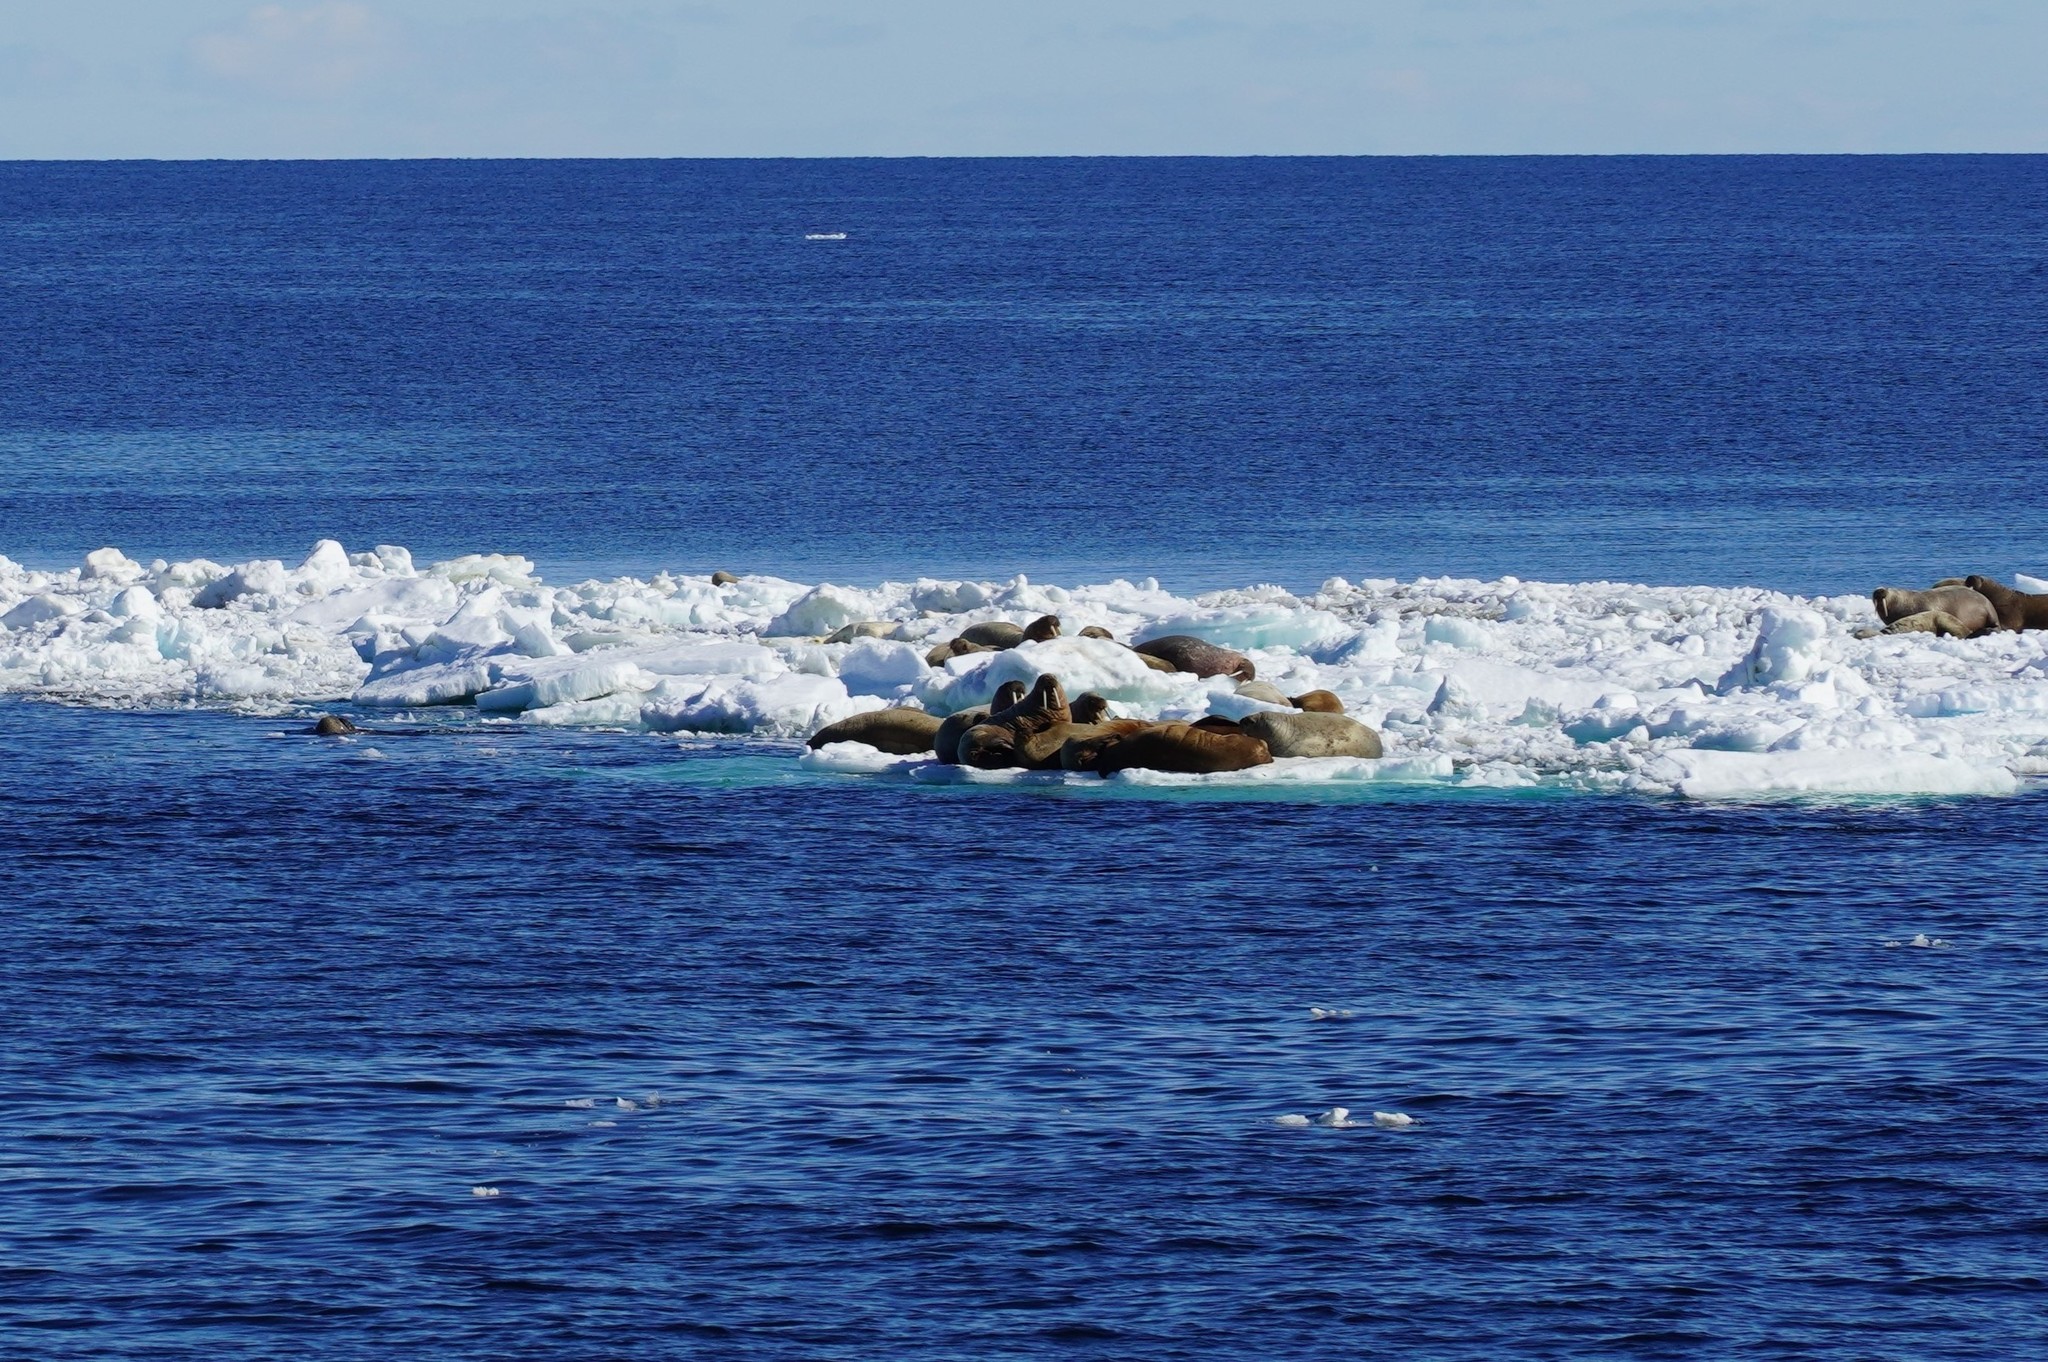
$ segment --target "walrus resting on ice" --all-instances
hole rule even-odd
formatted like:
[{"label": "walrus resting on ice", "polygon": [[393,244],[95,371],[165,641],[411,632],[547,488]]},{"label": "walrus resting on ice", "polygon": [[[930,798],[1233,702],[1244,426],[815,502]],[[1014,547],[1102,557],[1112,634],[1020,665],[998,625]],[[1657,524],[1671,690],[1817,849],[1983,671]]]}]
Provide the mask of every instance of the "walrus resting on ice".
[{"label": "walrus resting on ice", "polygon": [[716,571],[711,575],[710,582],[713,587],[739,584],[740,579],[732,573],[725,571]]},{"label": "walrus resting on ice", "polygon": [[1316,689],[1291,698],[1290,702],[1295,708],[1305,711],[1343,715],[1345,709],[1341,699],[1332,692],[1325,689]]},{"label": "walrus resting on ice", "polygon": [[1209,773],[1234,771],[1272,763],[1273,757],[1265,742],[1244,732],[1211,731],[1184,722],[1149,725],[1135,732],[1102,738],[1089,738],[1068,743],[1062,751],[1062,765],[1067,769],[1086,769],[1106,776],[1119,771],[1136,768],[1183,773]]},{"label": "walrus resting on ice", "polygon": [[972,728],[986,721],[993,715],[1007,711],[1023,699],[1027,691],[1021,682],[1011,680],[998,688],[989,706],[974,707],[948,716],[941,724],[934,742],[934,750],[939,763],[951,765],[959,764],[958,748],[961,737]]},{"label": "walrus resting on ice", "polygon": [[1297,757],[1354,757],[1376,759],[1384,755],[1381,741],[1375,730],[1342,714],[1303,710],[1295,713],[1259,712],[1241,720],[1241,731],[1265,742],[1274,758]]},{"label": "walrus resting on ice", "polygon": [[2034,594],[2024,593],[1982,575],[1971,575],[1964,580],[1966,586],[1984,596],[1991,602],[2002,627],[2009,630],[2048,629],[2048,594]]},{"label": "walrus resting on ice", "polygon": [[1018,764],[1018,748],[1024,741],[1057,725],[1071,723],[1071,710],[1059,678],[1049,673],[1040,675],[1026,698],[1007,709],[991,714],[987,720],[968,730],[958,741],[959,764],[994,770]]},{"label": "walrus resting on ice", "polygon": [[1170,635],[1134,645],[1135,652],[1169,662],[1174,669],[1201,677],[1228,675],[1242,681],[1254,681],[1256,673],[1253,663],[1242,654],[1188,635]]},{"label": "walrus resting on ice", "polygon": [[1965,638],[2001,628],[1998,611],[1987,596],[1967,586],[1944,586],[1921,592],[1883,586],[1873,591],[1872,598],[1876,611],[1889,633],[1926,632]]},{"label": "walrus resting on ice", "polygon": [[894,755],[913,755],[933,750],[936,737],[942,725],[940,717],[919,710],[904,708],[887,708],[860,713],[821,729],[807,740],[807,746],[814,750],[835,742],[859,742]]}]

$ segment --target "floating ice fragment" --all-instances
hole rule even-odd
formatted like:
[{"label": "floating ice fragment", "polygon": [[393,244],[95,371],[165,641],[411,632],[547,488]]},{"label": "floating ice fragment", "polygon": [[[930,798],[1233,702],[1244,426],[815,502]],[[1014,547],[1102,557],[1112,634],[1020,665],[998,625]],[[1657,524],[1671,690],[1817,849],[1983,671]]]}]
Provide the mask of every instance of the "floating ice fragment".
[{"label": "floating ice fragment", "polygon": [[1332,1128],[1351,1128],[1363,1124],[1350,1119],[1348,1107],[1333,1107],[1316,1117],[1316,1124]]},{"label": "floating ice fragment", "polygon": [[474,1185],[471,1189],[472,1195],[479,1198],[494,1198],[501,1195],[500,1189],[494,1186],[480,1185]]},{"label": "floating ice fragment", "polygon": [[598,1120],[589,1123],[590,1128],[615,1128],[618,1122],[611,1120]]},{"label": "floating ice fragment", "polygon": [[1886,948],[1897,948],[1901,947],[1943,949],[1952,947],[1953,943],[1945,939],[1937,937],[1930,937],[1924,933],[1916,933],[1911,939],[1902,941],[1897,939],[1888,940],[1883,943]]},{"label": "floating ice fragment", "polygon": [[1304,1115],[1296,1114],[1289,1114],[1274,1118],[1274,1124],[1288,1128],[1308,1128],[1312,1123],[1310,1118]]},{"label": "floating ice fragment", "polygon": [[569,1099],[564,1102],[565,1107],[573,1109],[590,1109],[594,1107],[594,1099],[588,1098],[579,1098],[577,1099]]},{"label": "floating ice fragment", "polygon": [[1316,1021],[1337,1020],[1351,1020],[1355,1014],[1353,1010],[1333,1008],[1328,1009],[1311,1006],[1309,1010],[1311,1019]]},{"label": "floating ice fragment", "polygon": [[1372,1123],[1378,1129],[1407,1129],[1420,1124],[1416,1119],[1404,1113],[1396,1112],[1374,1111],[1372,1115]]},{"label": "floating ice fragment", "polygon": [[617,1108],[624,1111],[634,1111],[640,1109],[640,1103],[626,1097],[620,1097],[615,1099]]}]

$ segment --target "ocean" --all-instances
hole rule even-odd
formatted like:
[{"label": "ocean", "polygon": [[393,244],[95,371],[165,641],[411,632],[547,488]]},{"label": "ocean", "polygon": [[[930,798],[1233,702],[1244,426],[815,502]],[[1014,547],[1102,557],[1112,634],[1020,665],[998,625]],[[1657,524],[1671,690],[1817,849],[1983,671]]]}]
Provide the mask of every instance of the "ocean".
[{"label": "ocean", "polygon": [[[2048,770],[2048,653],[2034,635],[1866,637],[1872,586],[2048,573],[2029,477],[2048,438],[2048,157],[0,164],[0,1094],[0,1351],[122,1357],[1224,1357],[1391,1350],[1416,1358],[2016,1358],[2048,1351],[2041,778]],[[1327,684],[1389,738],[1387,762],[1245,780],[965,779],[800,744],[819,721],[891,700],[942,710],[984,699],[1014,655],[1150,716],[1239,703],[1067,639],[933,672],[915,658],[959,619],[1044,612],[1135,635],[1183,628],[1247,650],[1283,685]],[[849,646],[809,640],[867,615],[899,635]],[[304,734],[330,711],[369,730],[342,742]]]}]

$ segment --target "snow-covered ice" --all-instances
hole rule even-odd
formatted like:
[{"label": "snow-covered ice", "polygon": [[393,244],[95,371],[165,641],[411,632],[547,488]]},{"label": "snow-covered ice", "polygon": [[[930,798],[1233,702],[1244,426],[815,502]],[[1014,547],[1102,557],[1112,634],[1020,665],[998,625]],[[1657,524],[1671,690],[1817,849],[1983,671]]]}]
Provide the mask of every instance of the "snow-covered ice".
[{"label": "snow-covered ice", "polygon": [[[1883,634],[1867,597],[1799,597],[1759,589],[1453,579],[1330,581],[1306,596],[1267,586],[1180,596],[1147,579],[1074,586],[922,579],[860,587],[755,576],[724,585],[676,573],[552,586],[522,557],[480,553],[420,567],[397,545],[351,553],[327,539],[299,561],[140,563],[109,547],[62,571],[30,570],[0,556],[0,691],[122,707],[225,703],[277,712],[336,702],[399,709],[461,704],[498,721],[792,740],[861,710],[904,703],[942,714],[987,701],[1003,682],[1056,672],[1071,693],[1099,691],[1121,718],[1238,717],[1268,702],[1240,695],[1227,680],[1153,671],[1122,645],[1077,636],[1097,624],[1126,641],[1184,632],[1245,651],[1283,693],[1328,688],[1385,739],[1384,760],[1292,760],[1216,777],[1126,771],[1113,780],[1133,785],[1280,784],[1370,781],[1465,787],[1630,790],[1716,800],[1774,795],[1999,794],[2048,771],[2048,631],[1963,639]],[[1062,616],[1064,637],[925,667],[923,653],[975,622],[1002,619],[1021,624],[1048,612]],[[815,768],[938,780],[1017,779],[1018,774],[948,771],[846,744],[802,758]],[[880,620],[879,637],[824,643],[836,629]]]}]

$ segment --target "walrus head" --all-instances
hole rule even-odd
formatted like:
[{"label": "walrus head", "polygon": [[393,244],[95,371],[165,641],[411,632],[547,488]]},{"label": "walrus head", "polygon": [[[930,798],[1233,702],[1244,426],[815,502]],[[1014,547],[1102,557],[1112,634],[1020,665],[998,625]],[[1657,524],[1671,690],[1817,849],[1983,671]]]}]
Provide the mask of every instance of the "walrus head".
[{"label": "walrus head", "polygon": [[1963,579],[1961,584],[1991,599],[2003,594],[2011,594],[2011,589],[1996,581],[1985,576],[1972,574]]},{"label": "walrus head", "polygon": [[1038,677],[1024,705],[1028,709],[1056,714],[1064,718],[1070,716],[1071,711],[1062,685],[1057,676],[1046,672]]},{"label": "walrus head", "polygon": [[328,715],[320,718],[313,727],[312,732],[315,736],[330,737],[351,735],[360,731],[350,721],[343,717]]},{"label": "walrus head", "polygon": [[1075,724],[1094,724],[1108,717],[1109,701],[1099,694],[1088,692],[1074,698],[1070,703],[1071,721]]},{"label": "walrus head", "polygon": [[1061,630],[1061,623],[1058,615],[1045,615],[1035,620],[1024,628],[1024,638],[1028,641],[1045,641],[1059,637]]},{"label": "walrus head", "polygon": [[1021,703],[1024,699],[1027,693],[1023,683],[1013,680],[1004,683],[998,688],[990,703],[989,712],[990,718],[999,715]]},{"label": "walrus head", "polygon": [[985,769],[998,769],[1016,765],[1016,736],[1011,730],[1000,725],[984,723],[971,728],[960,738],[957,751],[960,764]]},{"label": "walrus head", "polygon": [[1894,589],[1886,587],[1881,587],[1873,590],[1871,596],[1876,612],[1881,619],[1889,624],[1892,620],[1892,616],[1888,607],[1889,601]]},{"label": "walrus head", "polygon": [[1087,638],[1114,641],[1114,636],[1109,630],[1101,626],[1093,625],[1084,627],[1080,632],[1078,636]]}]

